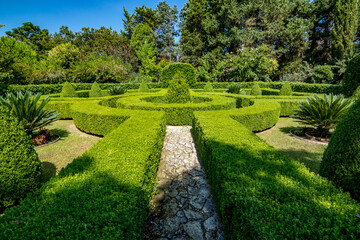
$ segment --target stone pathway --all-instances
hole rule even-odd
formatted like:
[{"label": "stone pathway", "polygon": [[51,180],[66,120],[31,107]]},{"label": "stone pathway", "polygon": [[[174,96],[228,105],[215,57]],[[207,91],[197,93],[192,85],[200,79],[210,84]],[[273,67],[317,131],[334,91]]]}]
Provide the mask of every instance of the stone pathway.
[{"label": "stone pathway", "polygon": [[168,239],[187,239],[206,240],[211,239],[220,240],[224,238],[219,219],[215,211],[215,206],[204,171],[200,164],[199,159],[191,133],[191,127],[185,126],[168,126],[158,172],[157,177],[157,193],[152,202],[152,212],[148,219],[146,231],[144,235],[144,239],[159,239],[163,240]]}]

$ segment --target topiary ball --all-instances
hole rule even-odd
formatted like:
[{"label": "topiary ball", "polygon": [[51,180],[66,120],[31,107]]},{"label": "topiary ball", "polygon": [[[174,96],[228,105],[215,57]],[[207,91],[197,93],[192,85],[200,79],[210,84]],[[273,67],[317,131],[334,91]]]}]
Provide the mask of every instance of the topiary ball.
[{"label": "topiary ball", "polygon": [[208,81],[204,87],[204,92],[213,92],[213,88],[212,84]]},{"label": "topiary ball", "polygon": [[254,96],[261,95],[262,95],[262,90],[260,88],[258,83],[256,82],[254,82],[253,86],[252,86],[250,95],[256,95]]},{"label": "topiary ball", "polygon": [[92,85],[91,89],[89,93],[89,96],[90,98],[103,97],[103,95],[99,84],[95,81]]},{"label": "topiary ball", "polygon": [[138,91],[141,92],[150,92],[150,90],[147,84],[143,79],[139,87]]},{"label": "topiary ball", "polygon": [[74,88],[71,83],[67,82],[66,81],[63,85],[62,92],[61,90],[60,96],[63,97],[77,97],[77,95]]},{"label": "topiary ball", "polygon": [[7,111],[0,106],[0,187],[0,209],[2,208],[11,206],[15,204],[20,200],[26,197],[27,194],[39,188],[42,177],[42,167],[30,138],[26,133],[23,127],[19,124],[17,119]]},{"label": "topiary ball", "polygon": [[292,95],[292,91],[290,83],[287,80],[282,86],[280,90],[279,96],[280,95],[286,96],[290,96]]},{"label": "topiary ball", "polygon": [[191,87],[195,87],[197,81],[196,78],[196,71],[194,67],[188,63],[173,63],[168,65],[162,70],[161,75],[161,80],[163,87],[168,87],[169,85],[170,80],[174,78],[175,74],[182,74],[185,79],[186,83]]},{"label": "topiary ball", "polygon": [[167,93],[166,95],[166,99],[168,103],[186,103],[191,101],[191,99],[189,87],[185,80],[183,76],[179,74],[176,74],[172,80],[170,82],[169,88]]},{"label": "topiary ball", "polygon": [[319,174],[333,181],[336,186],[341,187],[346,191],[349,191],[352,197],[360,201],[360,127],[360,101],[357,101],[349,110],[340,121],[337,126],[336,129],[331,138],[328,146],[324,153],[320,168]]},{"label": "topiary ball", "polygon": [[353,57],[349,62],[347,66],[345,71],[343,80],[344,92],[347,97],[351,96],[355,90],[360,84],[360,70],[359,72],[360,66],[360,53],[356,53]]}]

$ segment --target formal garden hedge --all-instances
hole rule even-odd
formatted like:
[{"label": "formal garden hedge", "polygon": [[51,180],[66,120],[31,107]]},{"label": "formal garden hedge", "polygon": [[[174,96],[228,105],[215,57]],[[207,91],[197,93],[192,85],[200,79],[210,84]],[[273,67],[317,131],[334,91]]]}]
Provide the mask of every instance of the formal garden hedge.
[{"label": "formal garden hedge", "polygon": [[[75,122],[80,129],[98,134],[105,134],[104,138],[65,168],[41,188],[23,201],[19,206],[11,208],[0,219],[0,239],[73,239],[74,237],[88,239],[141,239],[150,199],[153,193],[155,177],[163,141],[165,129],[164,115],[158,112],[117,110],[98,105],[99,101],[82,102],[77,104],[75,100],[73,105],[63,102],[67,106],[62,109],[71,108],[71,114]],[[61,105],[60,100],[56,104]],[[102,121],[100,125],[97,121]]]},{"label": "formal garden hedge", "polygon": [[[293,92],[304,93],[325,93],[344,94],[345,91],[342,85],[322,84],[295,83],[294,83],[290,83]],[[39,85],[9,85],[9,91],[15,92],[20,90],[22,91],[29,90],[33,92],[40,92],[46,94],[60,93],[63,85],[61,84],[43,84]],[[112,86],[119,85],[125,86],[129,89],[138,89],[141,83],[122,83],[118,84],[112,83],[99,83],[100,87],[104,90],[108,89]],[[272,89],[280,91],[281,88],[284,83],[282,82],[258,82],[263,91],[263,89]],[[72,83],[76,91],[85,90],[90,90],[92,85],[91,83]],[[226,89],[232,83],[224,82],[213,82],[212,85],[213,89]],[[196,89],[204,89],[206,82],[198,82],[191,88]],[[149,88],[162,88],[164,84],[160,83],[148,83]],[[253,82],[243,82],[241,84],[243,89],[251,89]],[[273,95],[269,91],[268,95]],[[263,96],[267,94],[263,92]]]},{"label": "formal garden hedge", "polygon": [[[344,194],[330,182],[316,174],[312,173],[303,165],[279,152],[252,133],[254,126],[250,124],[250,129],[240,122],[235,121],[236,117],[224,114],[220,115],[216,112],[195,112],[195,119],[193,125],[193,132],[207,176],[210,182],[211,189],[225,233],[226,239],[357,239],[360,233],[360,222],[357,216],[360,210],[360,206],[348,194]],[[249,116],[253,115],[255,119],[264,117],[255,105],[248,108]],[[270,116],[268,124],[264,124],[262,128],[267,128],[273,124]],[[269,108],[263,108],[265,115]],[[254,120],[245,118],[247,123]],[[254,130],[261,130],[256,126]]]},{"label": "formal garden hedge", "polygon": [[192,93],[192,102],[180,104],[166,104],[165,90],[155,92],[141,93],[134,90],[121,95],[98,98],[53,98],[46,108],[59,110],[62,119],[73,119],[76,126],[83,131],[105,137],[70,164],[42,187],[26,198],[17,206],[7,210],[4,216],[0,217],[0,239],[47,239],[51,238],[71,239],[75,237],[87,239],[141,239],[154,187],[154,183],[164,137],[166,124],[189,124],[192,120],[193,132],[201,156],[227,239],[357,239],[360,234],[360,205],[347,194],[319,175],[311,172],[303,165],[279,152],[252,133],[270,128],[277,122],[280,116],[289,116],[304,96],[286,96],[270,95],[252,96],[219,92],[205,93]]}]

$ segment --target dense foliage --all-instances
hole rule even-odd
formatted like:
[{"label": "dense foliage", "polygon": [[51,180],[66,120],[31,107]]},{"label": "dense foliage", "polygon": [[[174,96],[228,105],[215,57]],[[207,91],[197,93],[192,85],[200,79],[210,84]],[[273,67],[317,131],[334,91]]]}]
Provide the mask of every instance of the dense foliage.
[{"label": "dense foliage", "polygon": [[196,78],[196,73],[195,68],[191,65],[187,63],[175,63],[167,65],[162,71],[161,74],[161,81],[164,87],[168,86],[171,79],[177,74],[181,74],[185,78],[186,82],[190,87],[194,87],[195,86],[197,81]]},{"label": "dense foliage", "polygon": [[326,95],[325,94],[321,97],[315,95],[312,97],[307,97],[305,102],[301,100],[299,109],[294,111],[294,115],[292,117],[302,124],[307,125],[313,126],[321,136],[326,136],[329,132],[330,129],[334,128],[336,124],[340,121],[341,117],[347,112],[352,103],[352,99],[346,99],[340,95],[332,95],[334,94]]},{"label": "dense foliage", "polygon": [[26,133],[25,129],[19,123],[16,117],[10,114],[9,110],[0,106],[0,156],[0,211],[5,207],[11,206],[17,203],[29,193],[37,189],[40,185],[42,173],[42,167],[34,148],[30,138]]},{"label": "dense foliage", "polygon": [[252,87],[251,89],[251,93],[249,94],[257,96],[258,95],[262,95],[262,91],[258,83],[256,82],[255,82]]},{"label": "dense foliage", "polygon": [[345,191],[349,191],[352,197],[359,201],[360,201],[360,154],[359,156],[360,148],[359,144],[360,138],[360,121],[359,117],[360,111],[360,101],[357,101],[339,123],[330,141],[329,145],[325,151],[323,157],[320,167],[320,174],[334,182],[336,186],[343,188]]},{"label": "dense foliage", "polygon": [[111,96],[112,95],[119,95],[123,94],[127,92],[127,88],[128,87],[119,85],[116,85],[112,86],[107,90],[109,95]]},{"label": "dense foliage", "polygon": [[279,95],[290,96],[292,95],[292,91],[291,86],[289,82],[285,82],[282,86],[280,90]]},{"label": "dense foliage", "polygon": [[344,76],[343,84],[345,93],[347,96],[351,96],[358,86],[360,86],[360,70],[359,72],[360,66],[360,52],[352,57],[347,66]]},{"label": "dense foliage", "polygon": [[166,99],[168,103],[186,103],[191,101],[189,86],[186,81],[182,74],[175,74],[173,78],[169,83],[169,87],[166,95]]},{"label": "dense foliage", "polygon": [[100,87],[98,83],[96,82],[94,82],[89,93],[89,97],[93,98],[96,97],[102,97],[103,95]]},{"label": "dense foliage", "polygon": [[204,92],[213,92],[213,87],[211,83],[211,82],[208,81],[204,87]]},{"label": "dense foliage", "polygon": [[74,88],[71,83],[67,82],[66,81],[63,85],[60,95],[62,97],[77,97],[77,95]]},{"label": "dense foliage", "polygon": [[47,96],[40,101],[41,93],[34,94],[29,91],[24,92],[26,93],[17,92],[16,94],[11,93],[7,93],[5,97],[0,97],[0,104],[15,116],[26,131],[27,134],[31,135],[35,132],[55,121],[58,120],[59,113],[57,113],[53,110],[48,110],[50,111],[44,109],[46,105],[51,99]]},{"label": "dense foliage", "polygon": [[141,92],[149,92],[150,90],[147,83],[143,80],[140,85],[138,91]]}]

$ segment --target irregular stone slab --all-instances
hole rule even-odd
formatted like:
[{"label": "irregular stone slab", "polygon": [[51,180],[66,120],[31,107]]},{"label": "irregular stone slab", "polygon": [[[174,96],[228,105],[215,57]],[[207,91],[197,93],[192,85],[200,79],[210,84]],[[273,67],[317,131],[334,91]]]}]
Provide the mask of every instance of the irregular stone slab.
[{"label": "irregular stone slab", "polygon": [[200,240],[204,239],[211,240],[223,239],[223,233],[221,229],[221,224],[216,214],[214,202],[212,198],[208,182],[204,171],[201,165],[193,139],[190,131],[191,127],[168,126],[157,176],[157,192],[152,201],[152,209],[149,217],[144,235],[144,239],[171,239],[188,240],[193,239]]}]

